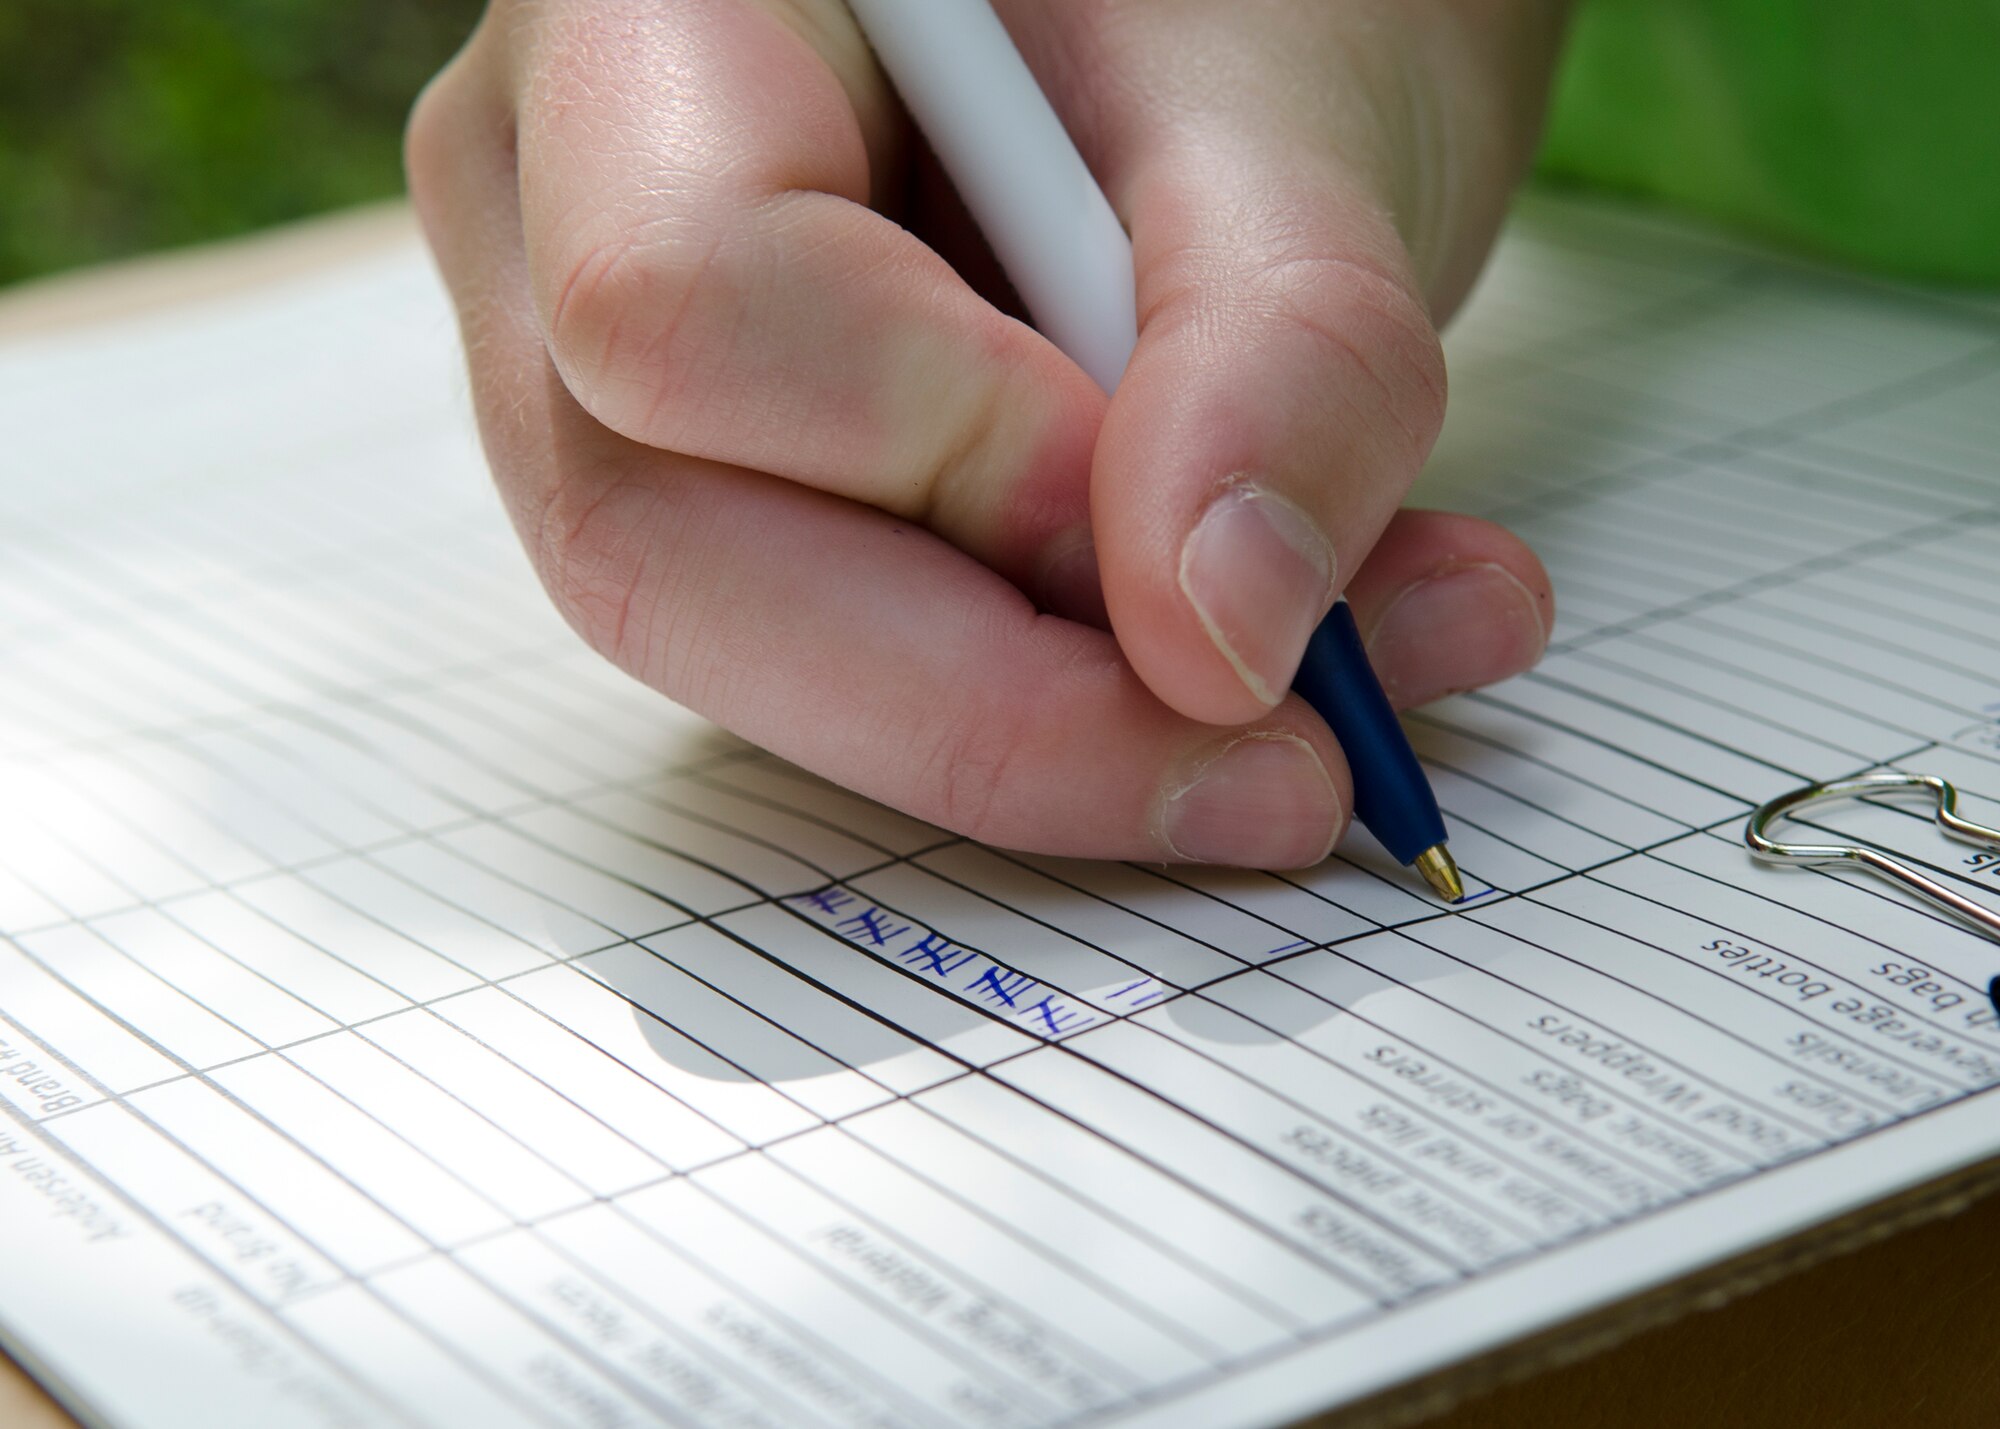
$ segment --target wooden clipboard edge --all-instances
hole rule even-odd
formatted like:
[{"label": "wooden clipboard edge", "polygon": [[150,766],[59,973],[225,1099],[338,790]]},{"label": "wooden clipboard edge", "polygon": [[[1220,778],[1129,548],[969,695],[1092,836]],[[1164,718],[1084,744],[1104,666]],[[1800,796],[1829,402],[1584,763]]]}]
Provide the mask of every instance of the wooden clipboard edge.
[{"label": "wooden clipboard edge", "polygon": [[[5,1323],[0,1321],[0,1374],[17,1380],[25,1388],[4,1403],[10,1411],[24,1410],[36,1416],[28,1421],[6,1420],[10,1429],[65,1429],[116,1429],[111,1421],[101,1416],[94,1404],[22,1342]],[[40,1403],[24,1399],[25,1390],[39,1394]]]},{"label": "wooden clipboard edge", "polygon": [[1696,1312],[1716,1310],[1737,1299],[1823,1263],[1893,1237],[1915,1227],[1956,1215],[2000,1191],[2000,1156],[1994,1157],[1697,1271],[1690,1275],[1323,1414],[1298,1422],[1294,1429],[1403,1429],[1441,1416],[1492,1390],[1592,1356]]}]

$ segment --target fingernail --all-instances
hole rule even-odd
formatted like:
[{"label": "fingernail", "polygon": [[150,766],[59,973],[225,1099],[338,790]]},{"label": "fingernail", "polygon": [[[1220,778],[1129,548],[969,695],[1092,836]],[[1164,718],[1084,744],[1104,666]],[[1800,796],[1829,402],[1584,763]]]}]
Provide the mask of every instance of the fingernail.
[{"label": "fingernail", "polygon": [[1330,777],[1313,747],[1293,735],[1269,733],[1241,736],[1200,767],[1186,784],[1169,788],[1161,806],[1162,837],[1175,855],[1189,861],[1259,868],[1299,868],[1319,863],[1330,851],[1343,823],[1342,809]]},{"label": "fingernail", "polygon": [[1333,601],[1336,560],[1331,544],[1299,506],[1253,483],[1231,484],[1213,499],[1182,546],[1179,583],[1212,641],[1255,697],[1267,705],[1275,704],[1289,687],[1308,638]]},{"label": "fingernail", "polygon": [[1110,624],[1103,596],[1094,545],[1086,529],[1058,539],[1044,564],[1041,582],[1043,608],[1056,615],[1109,630]]},{"label": "fingernail", "polygon": [[1547,645],[1548,631],[1539,602],[1517,578],[1499,565],[1481,564],[1454,569],[1416,582],[1397,595],[1377,621],[1367,641],[1368,653],[1388,695],[1399,705],[1413,705],[1500,680],[1533,666]]}]

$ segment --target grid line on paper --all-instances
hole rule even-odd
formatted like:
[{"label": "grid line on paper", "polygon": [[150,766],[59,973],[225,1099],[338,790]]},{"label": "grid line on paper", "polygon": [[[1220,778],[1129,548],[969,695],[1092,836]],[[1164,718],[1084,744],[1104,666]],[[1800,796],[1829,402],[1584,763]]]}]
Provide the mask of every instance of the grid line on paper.
[{"label": "grid line on paper", "polygon": [[[1861,652],[1860,664],[1839,667],[1866,681],[1898,690],[1911,698],[1957,715],[1970,716],[1977,712],[1940,698],[1925,685],[1901,685],[1873,669],[1867,652],[1871,648],[1878,652],[1898,654],[1903,658],[1932,667],[1940,678],[1953,676],[1965,681],[1981,681],[1988,678],[1987,673],[1938,656],[1907,644],[1893,645],[1862,631],[1840,627],[1820,618],[1787,611],[1786,616],[1795,621],[1801,629],[1839,638]],[[1827,663],[1825,657],[1806,654],[1800,658]],[[1713,623],[1705,620],[1701,624],[1713,628]],[[2000,529],[2000,521],[1996,521],[1993,529]]]},{"label": "grid line on paper", "polygon": [[[236,1107],[239,1112],[267,1126],[276,1136],[309,1158],[321,1161],[329,1175],[362,1197],[374,1201],[368,1192],[321,1159],[320,1155],[269,1120],[263,1113],[234,1096],[230,1091],[211,1082],[203,1072],[192,1070],[187,1075]],[[410,1327],[448,1353],[461,1360],[465,1367],[504,1395],[508,1388],[491,1370],[455,1352],[436,1332],[403,1312],[361,1278],[351,1278],[341,1283],[357,1285],[386,1310],[404,1320]],[[189,1158],[202,1163],[202,1158],[182,1139],[142,1109],[128,1105],[121,1094],[107,1098],[146,1125],[157,1136]],[[302,1244],[315,1245],[312,1238],[302,1233],[286,1216],[240,1184],[232,1186],[236,1193],[276,1224],[283,1227]],[[159,1225],[161,1219],[128,1195],[121,1193],[120,1199],[140,1215]],[[161,1224],[167,1236],[202,1258],[202,1253],[183,1236]],[[405,1225],[395,1211],[375,1200],[376,1210]],[[284,1323],[274,1309],[260,1304],[275,1320]],[[380,1394],[376,1386],[365,1386],[371,1394]],[[436,1252],[434,1246],[423,1252],[427,1256]],[[18,1117],[16,1109],[10,1106],[5,1110]],[[339,1364],[338,1356],[326,1356]],[[356,1373],[351,1365],[345,1372]]]},{"label": "grid line on paper", "polygon": [[1675,618],[1712,609],[1807,576],[1839,571],[1867,557],[1911,548],[1956,533],[1968,524],[1987,526],[2000,524],[2000,512],[1987,511],[1947,517],[1911,532],[1900,532],[1874,537],[1836,554],[1812,557],[1776,571],[1750,576],[1734,585],[1641,615],[1607,628],[1586,632],[1559,646],[1551,646],[1552,653],[1583,648]]},{"label": "grid line on paper", "polygon": [[[1765,450],[1782,446],[1795,439],[1818,435],[1828,426],[1896,410],[1923,398],[1957,388],[2000,369],[2000,341],[1896,381],[1870,388],[1858,398],[1849,395],[1831,399],[1798,414],[1767,422],[1744,424],[1647,459],[1642,465],[1667,469],[1674,460],[1693,461],[1732,454],[1736,449]],[[1576,499],[1589,488],[1581,485],[1533,494],[1517,503],[1495,506],[1488,514],[1498,521],[1518,521],[1551,503]],[[1592,484],[1627,489],[1646,478],[1630,468],[1614,468],[1597,476]],[[1610,336],[1628,336],[1628,329]],[[1755,286],[1754,280],[1746,279],[1746,286]]]}]

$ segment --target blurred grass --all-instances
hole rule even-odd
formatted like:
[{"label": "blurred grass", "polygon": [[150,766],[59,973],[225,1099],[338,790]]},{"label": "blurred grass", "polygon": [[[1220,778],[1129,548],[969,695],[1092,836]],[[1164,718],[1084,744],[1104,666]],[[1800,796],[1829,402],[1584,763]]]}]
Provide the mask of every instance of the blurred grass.
[{"label": "blurred grass", "polygon": [[416,93],[470,32],[481,0],[0,0],[0,283],[123,255],[214,238],[400,191],[401,124]]}]

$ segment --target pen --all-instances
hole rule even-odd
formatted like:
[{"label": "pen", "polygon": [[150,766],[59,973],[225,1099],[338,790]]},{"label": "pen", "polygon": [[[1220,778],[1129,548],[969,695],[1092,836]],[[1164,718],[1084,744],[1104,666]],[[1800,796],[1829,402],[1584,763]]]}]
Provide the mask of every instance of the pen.
[{"label": "pen", "polygon": [[[1131,241],[988,0],[849,0],[849,5],[882,65],[1042,333],[1110,393],[1119,381],[1137,341],[1136,296]],[[1434,795],[1371,666],[1351,611],[1341,598],[1309,639],[1292,688],[1326,720],[1345,752],[1354,777],[1354,815],[1399,863],[1414,867],[1442,899],[1459,902],[1465,894]]]}]

